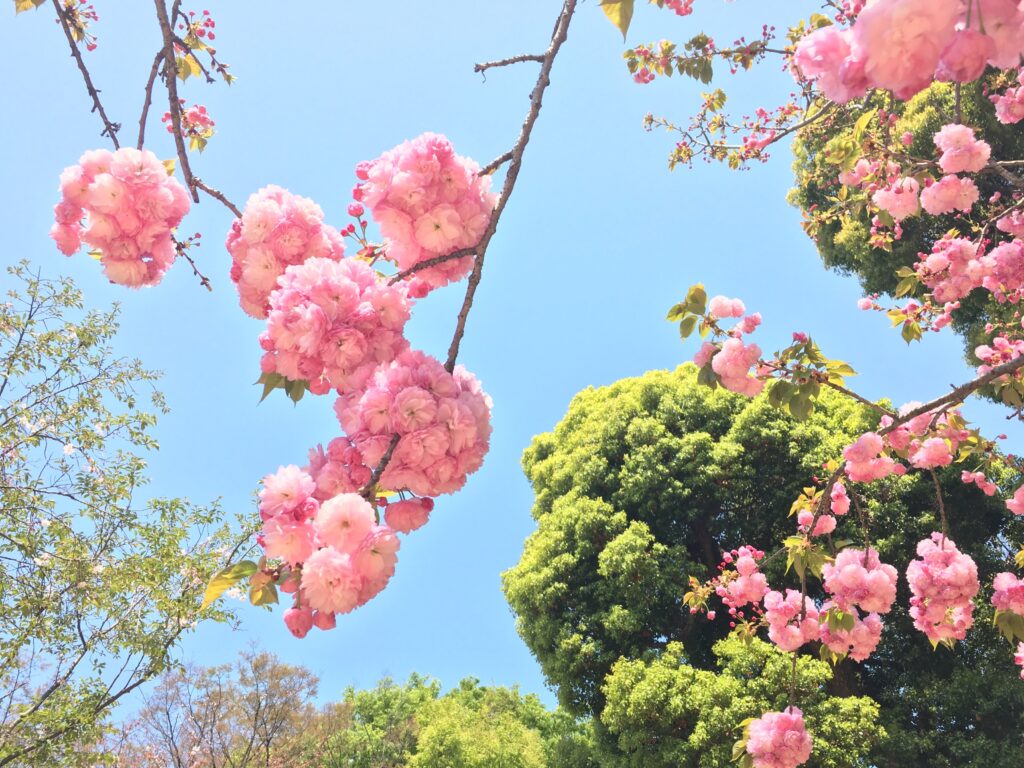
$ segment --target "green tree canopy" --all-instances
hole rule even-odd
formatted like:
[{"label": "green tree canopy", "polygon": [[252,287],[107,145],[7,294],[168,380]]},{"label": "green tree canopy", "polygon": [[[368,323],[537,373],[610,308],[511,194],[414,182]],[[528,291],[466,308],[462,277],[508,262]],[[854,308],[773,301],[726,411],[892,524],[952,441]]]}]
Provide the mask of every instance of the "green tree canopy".
[{"label": "green tree canopy", "polygon": [[[537,436],[524,454],[523,467],[534,488],[537,529],[528,539],[520,562],[503,575],[505,593],[518,618],[518,629],[568,710],[605,719],[623,690],[609,681],[624,661],[651,664],[671,646],[694,671],[718,671],[715,644],[730,631],[724,610],[712,621],[691,615],[681,606],[690,576],[703,580],[714,574],[723,551],[747,543],[770,551],[795,528],[790,505],[828,461],[840,457],[842,448],[877,423],[871,409],[827,393],[809,419],[799,423],[770,406],[764,397],[751,399],[696,384],[696,367],[687,364],[672,372],[659,371],[579,393],[554,431]],[[976,631],[953,651],[933,652],[925,637],[911,628],[905,609],[909,596],[901,579],[897,610],[887,616],[887,631],[877,655],[863,665],[841,662],[826,689],[837,696],[867,695],[880,705],[879,720],[891,737],[871,753],[878,766],[897,766],[924,760],[930,765],[971,765],[963,750],[981,761],[994,740],[1011,746],[995,758],[1013,766],[1024,757],[1024,695],[1005,644],[987,629],[983,610]],[[874,543],[884,560],[905,567],[919,541],[939,526],[930,476],[913,473],[859,490],[873,519]],[[1011,520],[1001,502],[959,482],[959,466],[940,474],[954,541],[977,560],[983,581],[1008,567],[1004,541],[1022,541],[1021,524]],[[961,682],[956,703],[933,692],[961,677],[994,682],[983,690]],[[861,540],[852,514],[841,520],[837,536]],[[771,584],[784,584],[784,562],[777,560],[766,568]],[[978,713],[968,725],[961,716],[968,709]],[[820,587],[812,582],[811,596],[821,597]],[[632,745],[612,739],[621,752]],[[914,734],[927,722],[928,736]]]}]

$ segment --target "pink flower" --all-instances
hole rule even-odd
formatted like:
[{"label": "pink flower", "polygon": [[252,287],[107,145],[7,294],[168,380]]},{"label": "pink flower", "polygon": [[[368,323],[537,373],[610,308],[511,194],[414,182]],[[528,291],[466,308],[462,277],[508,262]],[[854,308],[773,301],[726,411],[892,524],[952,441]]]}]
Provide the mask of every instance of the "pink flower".
[{"label": "pink flower", "polygon": [[782,650],[788,652],[795,651],[806,643],[818,640],[820,632],[818,620],[819,613],[811,599],[802,597],[799,591],[787,589],[785,595],[775,590],[766,593],[763,600],[765,616],[769,626],[769,638]]},{"label": "pink flower", "polygon": [[833,514],[839,516],[845,515],[849,512],[850,506],[850,501],[845,486],[842,482],[837,481],[833,485],[830,494],[830,508]]},{"label": "pink flower", "polygon": [[1006,501],[1007,508],[1015,515],[1024,515],[1024,484],[1015,491],[1015,492],[1012,498]]},{"label": "pink flower", "polygon": [[901,221],[906,218],[917,213],[919,209],[918,201],[919,183],[912,177],[900,178],[888,187],[880,189],[873,194],[872,201],[881,209],[886,211],[896,221]]},{"label": "pink flower", "polygon": [[278,558],[291,565],[298,565],[307,560],[314,550],[314,530],[307,522],[300,522],[284,517],[274,517],[264,522],[262,533],[263,547],[267,558]]},{"label": "pink flower", "polygon": [[953,458],[949,444],[943,439],[934,437],[927,439],[921,443],[910,453],[909,460],[911,465],[920,469],[929,469],[942,466],[947,466],[952,463]]},{"label": "pink flower", "polygon": [[1024,119],[1024,85],[1016,88],[1010,88],[1001,94],[994,94],[989,97],[995,106],[997,120],[1004,124],[1014,124]]},{"label": "pink flower", "polygon": [[936,73],[938,79],[964,83],[971,82],[979,78],[984,71],[988,59],[992,57],[995,51],[994,41],[990,37],[972,29],[960,29],[955,32],[953,37],[942,53],[938,69]]},{"label": "pink flower", "polygon": [[789,706],[784,712],[769,712],[754,720],[748,725],[746,748],[747,753],[752,757],[755,768],[795,768],[808,760],[812,750],[812,737],[806,732],[801,709]]},{"label": "pink flower", "polygon": [[863,63],[856,60],[851,47],[851,30],[840,30],[833,26],[826,26],[813,31],[799,41],[793,60],[796,69],[802,77],[814,80],[825,97],[833,101],[844,103],[864,95],[869,85],[863,74]]},{"label": "pink flower", "polygon": [[[883,622],[877,613],[870,613],[862,618],[855,609],[850,609],[854,618],[854,627],[850,630],[838,628],[834,631],[830,629],[827,621],[821,621],[821,640],[833,653],[846,654],[855,661],[860,662],[866,660],[877,647],[881,637]],[[827,601],[822,607],[822,616],[833,606]]]},{"label": "pink flower", "polygon": [[960,553],[952,540],[937,532],[917,545],[918,558],[908,565],[906,576],[912,593],[910,613],[916,628],[926,634],[933,643],[962,640],[973,623],[973,599],[980,588],[975,562],[968,556]]},{"label": "pink flower", "polygon": [[402,533],[407,534],[423,526],[428,521],[429,515],[433,507],[433,500],[429,498],[414,499],[416,498],[389,503],[385,512],[385,522],[391,528]]},{"label": "pink flower", "polygon": [[362,585],[362,578],[354,568],[349,556],[330,547],[325,547],[312,554],[304,564],[302,572],[301,588],[309,606],[319,611],[337,614],[348,613],[360,604],[359,595]]},{"label": "pink flower", "polygon": [[973,128],[958,124],[947,124],[934,135],[934,143],[942,153],[939,164],[944,173],[976,172],[982,170],[990,160],[991,148],[987,142],[975,138]]},{"label": "pink flower", "polygon": [[308,608],[288,608],[284,614],[284,622],[291,633],[297,638],[301,639],[305,637],[314,624],[313,612]]},{"label": "pink flower", "polygon": [[731,338],[724,342],[721,349],[714,357],[711,362],[713,370],[719,375],[723,387],[732,391],[752,397],[758,394],[764,386],[764,382],[749,375],[750,368],[755,365],[761,354],[760,348],[755,344],[745,345],[741,339]]},{"label": "pink flower", "polygon": [[328,630],[336,628],[336,618],[333,612],[315,611],[312,617],[312,625],[321,630]]},{"label": "pink flower", "polygon": [[262,483],[263,487],[259,493],[261,515],[268,517],[290,513],[301,506],[314,493],[316,485],[312,477],[295,465],[281,466],[276,473],[263,478]]},{"label": "pink flower", "polygon": [[184,187],[168,174],[163,164],[149,151],[125,147],[113,153],[103,150],[85,152],[77,165],[64,170],[60,179],[62,202],[55,207],[56,226],[50,232],[61,252],[72,256],[84,242],[99,252],[105,274],[113,282],[135,288],[158,283],[178,255],[170,234],[189,210],[190,200]]},{"label": "pink flower", "polygon": [[250,196],[241,218],[234,221],[226,241],[226,247],[232,257],[231,278],[238,288],[241,306],[251,317],[264,318],[269,310],[268,302],[271,291],[276,288],[278,279],[288,266],[300,264],[314,257],[338,261],[344,254],[344,243],[337,229],[323,223],[323,212],[312,200],[295,195],[280,187],[269,185]]},{"label": "pink flower", "polygon": [[708,305],[708,314],[715,318],[720,319],[741,317],[745,311],[745,307],[743,303],[740,299],[731,299],[719,295],[711,298]]},{"label": "pink flower", "polygon": [[1002,572],[995,577],[993,584],[993,590],[992,603],[998,611],[1009,611],[1024,616],[1024,581],[1009,572]]},{"label": "pink flower", "polygon": [[1018,644],[1016,652],[1014,656],[1014,663],[1022,667],[1021,678],[1024,679],[1024,641]]},{"label": "pink flower", "polygon": [[897,572],[893,566],[881,563],[877,552],[871,548],[866,551],[849,548],[839,551],[834,563],[825,565],[823,571],[825,589],[833,596],[838,607],[846,612],[855,606],[868,613],[888,613],[896,597]]},{"label": "pink flower", "polygon": [[848,477],[855,482],[871,482],[885,477],[899,471],[894,461],[887,457],[880,456],[884,446],[884,441],[877,433],[869,432],[861,436],[856,442],[844,449],[844,457],[846,461],[845,470]]},{"label": "pink flower", "polygon": [[963,179],[954,175],[947,175],[938,182],[927,186],[921,191],[920,202],[925,211],[932,215],[941,215],[957,210],[969,212],[979,198],[979,191],[972,179]]},{"label": "pink flower", "polygon": [[354,552],[375,524],[375,515],[373,507],[360,495],[353,493],[345,493],[324,501],[321,505],[313,524],[321,542],[342,552],[350,554]]},{"label": "pink flower", "polygon": [[942,53],[953,38],[955,24],[960,14],[960,3],[956,0],[874,0],[864,7],[853,26],[853,46],[863,52],[865,72],[874,85],[893,91],[898,99],[907,99],[930,84]]}]

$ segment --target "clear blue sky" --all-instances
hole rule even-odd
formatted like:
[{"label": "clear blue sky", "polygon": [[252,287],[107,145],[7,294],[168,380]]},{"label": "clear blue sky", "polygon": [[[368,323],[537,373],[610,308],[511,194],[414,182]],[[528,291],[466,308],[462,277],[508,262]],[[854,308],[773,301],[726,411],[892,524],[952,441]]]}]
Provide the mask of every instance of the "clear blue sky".
[{"label": "clear blue sky", "polygon": [[[640,120],[648,110],[682,120],[695,107],[701,87],[677,80],[633,85],[621,61],[622,40],[591,0],[581,5],[555,72],[518,184],[492,245],[459,360],[479,376],[494,400],[494,436],[486,464],[459,494],[439,500],[430,524],[403,541],[397,574],[384,593],[328,631],[295,641],[275,614],[242,606],[242,631],[206,626],[185,641],[184,654],[201,663],[225,663],[253,640],[320,675],[322,699],[335,698],[346,685],[369,686],[386,673],[402,679],[415,669],[452,685],[469,674],[489,683],[519,685],[552,701],[536,663],[517,635],[498,575],[516,562],[532,528],[530,492],[518,460],[533,435],[552,428],[578,390],[676,365],[694,354],[663,316],[691,283],[703,281],[711,292],[741,297],[766,320],[756,336],[765,350],[786,344],[793,329],[812,333],[829,356],[846,359],[863,374],[854,382],[867,396],[925,400],[970,376],[953,335],[931,336],[908,350],[881,315],[858,312],[855,280],[825,272],[784,196],[792,181],[786,149],[769,164],[740,174],[715,166],[668,172],[669,136],[643,133]],[[485,163],[512,147],[537,70],[533,63],[474,75],[474,62],[544,49],[561,0],[246,3],[211,0],[221,56],[240,79],[231,87],[188,81],[182,96],[208,106],[218,132],[195,164],[196,173],[241,205],[252,191],[271,182],[316,199],[333,223],[344,226],[355,164],[426,130],[446,133],[460,152]],[[95,306],[123,302],[122,350],[165,372],[163,387],[173,411],[158,427],[161,450],[151,460],[153,494],[222,499],[226,510],[254,512],[250,497],[260,477],[286,463],[303,463],[307,448],[340,433],[328,398],[307,398],[295,408],[278,395],[256,407],[260,324],[239,310],[222,241],[232,219],[228,211],[207,198],[188,216],[181,230],[205,235],[197,258],[216,288],[209,295],[180,262],[159,287],[133,292],[108,284],[85,253],[66,260],[47,238],[59,172],[87,149],[107,145],[50,7],[15,18],[7,0],[0,9],[4,118],[0,123],[0,229],[5,235],[3,264],[27,257],[49,274],[72,275]],[[100,49],[86,55],[108,111],[133,144],[143,86],[160,39],[150,2],[98,0]],[[703,28],[725,41],[758,34],[762,20],[782,25],[811,2],[701,0],[687,19],[639,3],[630,43],[687,38]],[[461,283],[418,304],[408,332],[414,345],[444,358],[463,291]],[[757,72],[726,79],[740,111],[786,98],[792,82],[771,63]],[[147,145],[161,157],[172,157],[173,146],[158,121],[167,104],[155,105]],[[998,409],[978,405],[967,411],[995,433],[1009,430]]]}]

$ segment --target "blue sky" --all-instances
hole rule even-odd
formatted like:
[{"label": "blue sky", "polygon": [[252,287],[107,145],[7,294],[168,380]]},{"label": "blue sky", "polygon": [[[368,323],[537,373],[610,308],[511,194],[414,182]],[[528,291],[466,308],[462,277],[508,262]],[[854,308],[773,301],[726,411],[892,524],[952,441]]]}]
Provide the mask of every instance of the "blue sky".
[{"label": "blue sky", "polygon": [[[183,654],[201,663],[223,663],[253,641],[321,676],[321,699],[334,699],[345,685],[370,686],[385,673],[401,679],[415,670],[453,685],[464,676],[521,687],[553,701],[501,595],[499,574],[516,562],[531,529],[531,494],[518,460],[533,435],[553,427],[576,391],[677,364],[693,355],[663,316],[693,282],[703,281],[711,292],[740,297],[766,321],[755,337],[765,350],[783,346],[794,329],[810,332],[829,356],[847,360],[862,374],[852,382],[866,396],[923,401],[970,377],[954,335],[932,335],[908,350],[883,316],[857,311],[855,280],[825,272],[784,196],[792,179],[785,147],[770,163],[739,174],[717,166],[667,171],[670,137],[640,128],[646,111],[682,120],[695,108],[701,86],[677,80],[635,86],[624,69],[621,38],[591,0],[581,5],[553,77],[515,192],[492,244],[459,360],[479,377],[494,400],[494,433],[488,461],[460,493],[439,500],[430,524],[403,541],[397,575],[382,594],[329,631],[294,640],[276,614],[242,606],[242,631],[204,626],[184,644]],[[560,6],[557,0],[496,3],[466,0],[366,2],[242,3],[211,0],[220,56],[240,79],[231,87],[189,81],[181,91],[189,103],[205,103],[218,131],[193,168],[241,206],[251,192],[271,182],[317,200],[332,223],[344,226],[355,164],[426,130],[446,133],[460,152],[485,163],[512,147],[537,70],[533,63],[474,75],[473,63],[543,49]],[[307,398],[295,408],[279,394],[256,407],[260,323],[242,314],[228,272],[230,260],[222,245],[232,215],[207,197],[185,220],[182,233],[203,232],[198,261],[216,288],[211,295],[180,262],[158,287],[134,292],[108,284],[85,253],[66,260],[47,238],[59,172],[88,149],[107,145],[50,7],[14,18],[9,3],[0,10],[6,116],[0,123],[0,230],[6,234],[3,264],[28,257],[46,273],[72,275],[94,306],[123,303],[120,350],[166,372],[162,387],[173,410],[158,426],[161,451],[151,458],[152,492],[203,501],[221,497],[225,510],[254,512],[250,498],[260,477],[286,463],[303,463],[307,448],[339,434],[329,398]],[[160,39],[150,3],[98,0],[100,48],[86,56],[108,112],[133,145],[143,86]],[[704,28],[723,41],[758,35],[762,20],[782,26],[813,2],[700,0],[691,18],[639,6],[629,42],[687,38]],[[460,283],[419,303],[407,331],[413,345],[444,358],[464,288]],[[774,63],[726,81],[738,112],[784,100],[792,82]],[[967,412],[994,433],[1011,432],[1010,451],[1021,436],[995,407],[972,405]],[[156,103],[147,146],[161,157],[173,156],[172,143],[158,121],[167,104]]]}]

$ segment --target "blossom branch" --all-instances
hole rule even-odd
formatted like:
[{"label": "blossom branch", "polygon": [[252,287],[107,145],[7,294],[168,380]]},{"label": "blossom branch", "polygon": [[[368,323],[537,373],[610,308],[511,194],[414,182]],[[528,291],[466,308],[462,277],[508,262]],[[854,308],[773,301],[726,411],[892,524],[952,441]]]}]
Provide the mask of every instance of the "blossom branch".
[{"label": "blossom branch", "polygon": [[[163,74],[168,93],[169,107],[177,153],[185,181],[194,202],[199,202],[198,191],[193,177],[184,143],[181,123],[180,104],[177,89],[177,69],[174,50],[174,36],[164,0],[154,0],[157,16],[164,39],[163,54],[164,61]],[[172,15],[177,16],[181,0],[175,0],[172,9]]]},{"label": "blossom branch", "polygon": [[513,190],[522,165],[523,156],[542,106],[543,93],[550,82],[550,75],[555,58],[567,37],[569,24],[576,7],[577,0],[565,0],[562,11],[556,24],[549,47],[544,56],[537,82],[531,94],[530,108],[519,136],[512,150],[512,155],[500,198],[490,222],[479,243],[474,267],[470,276],[463,305],[459,313],[455,332],[450,347],[445,367],[449,372],[453,370],[469,314],[480,279],[487,249],[496,230],[503,211]]},{"label": "blossom branch", "polygon": [[198,269],[192,257],[188,254],[186,245],[173,237],[177,254],[185,259],[190,265],[193,271],[194,275],[200,279],[200,284],[208,290],[212,292],[213,288],[209,279],[202,273]]},{"label": "blossom branch", "polygon": [[451,253],[437,256],[424,260],[397,274],[391,279],[390,284],[394,284],[404,279],[421,270],[454,260],[477,254],[480,247],[480,245],[457,250]]},{"label": "blossom branch", "polygon": [[65,11],[59,0],[52,0],[60,24],[68,41],[72,55],[83,77],[89,95],[94,103],[91,111],[98,113],[104,125],[104,129],[100,135],[109,137],[116,149],[121,148],[116,134],[122,125],[110,121],[99,98],[99,92],[94,85],[89,72],[85,64],[71,30]]},{"label": "blossom branch", "polygon": [[513,152],[510,150],[492,161],[481,169],[477,175],[481,176],[493,174],[500,166],[511,160],[513,156]]},{"label": "blossom branch", "polygon": [[207,193],[208,195],[222,203],[226,207],[238,218],[242,219],[242,213],[235,204],[232,203],[223,193],[216,189],[211,187],[197,177],[193,177],[193,185],[197,188]]},{"label": "blossom branch", "polygon": [[531,61],[540,63],[544,63],[546,59],[546,55],[539,55],[523,54],[517,56],[489,62],[477,63],[474,67],[474,72],[479,73],[483,73],[487,70],[492,68],[508,66],[513,64]]},{"label": "blossom branch", "polygon": [[143,107],[139,121],[139,131],[137,145],[137,149],[141,150],[144,144],[145,132],[149,109],[152,103],[152,93],[159,70],[159,66],[164,54],[162,48],[156,55],[153,62],[147,83],[145,87],[145,98]]}]

